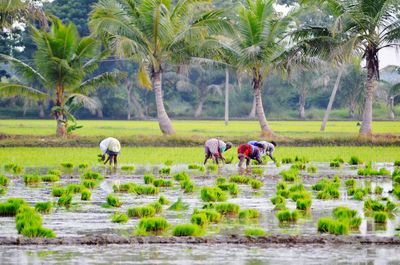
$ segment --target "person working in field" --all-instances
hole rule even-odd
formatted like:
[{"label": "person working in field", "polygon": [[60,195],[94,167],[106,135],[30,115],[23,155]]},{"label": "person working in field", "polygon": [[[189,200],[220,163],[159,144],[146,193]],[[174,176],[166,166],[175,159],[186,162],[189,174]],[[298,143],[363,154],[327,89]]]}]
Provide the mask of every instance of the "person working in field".
[{"label": "person working in field", "polygon": [[[101,160],[104,161],[105,160],[104,165],[105,164],[106,164],[109,160],[110,166],[113,162],[115,167],[117,164],[117,156],[119,155],[121,148],[120,142],[116,139],[111,137],[108,137],[100,142],[100,148],[102,153],[101,156]],[[106,161],[105,156],[107,153],[108,157]]]},{"label": "person working in field", "polygon": [[246,167],[248,167],[251,159],[256,160],[260,165],[262,162],[262,153],[263,145],[259,143],[256,144],[258,145],[244,144],[239,145],[238,149],[237,150],[239,162],[239,167],[241,167],[245,159],[246,161]]},{"label": "person working in field", "polygon": [[263,158],[266,154],[267,155],[271,158],[271,160],[275,162],[276,161],[274,157],[273,156],[273,152],[275,151],[275,147],[277,146],[276,142],[272,141],[271,142],[263,141],[258,141],[252,140],[254,141],[249,141],[248,144],[259,147],[262,146],[261,149],[261,155]]},{"label": "person working in field", "polygon": [[226,143],[223,141],[215,138],[211,138],[205,142],[205,158],[204,163],[205,165],[207,161],[210,157],[211,158],[218,164],[220,159],[224,162],[226,161],[222,155],[222,153],[228,150],[232,147],[232,143],[228,142]]}]

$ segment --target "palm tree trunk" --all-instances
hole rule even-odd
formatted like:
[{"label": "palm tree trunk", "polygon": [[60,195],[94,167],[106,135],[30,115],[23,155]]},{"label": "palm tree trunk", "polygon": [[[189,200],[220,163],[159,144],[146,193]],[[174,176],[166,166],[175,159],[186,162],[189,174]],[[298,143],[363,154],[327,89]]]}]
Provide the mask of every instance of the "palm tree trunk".
[{"label": "palm tree trunk", "polygon": [[372,135],[372,115],[373,109],[372,111],[373,96],[374,90],[376,83],[376,75],[378,70],[377,51],[373,47],[368,49],[366,53],[367,69],[368,69],[365,95],[365,101],[363,113],[363,118],[359,133],[361,135]]},{"label": "palm tree trunk", "polygon": [[135,112],[135,116],[142,120],[144,120],[146,118],[144,113],[143,108],[137,99],[134,93],[131,93],[131,101],[133,105]]},{"label": "palm tree trunk", "polygon": [[42,118],[42,120],[45,116],[44,108],[44,104],[43,100],[39,100],[38,102],[39,114],[39,118]]},{"label": "palm tree trunk", "polygon": [[305,93],[305,89],[303,87],[300,92],[299,99],[299,108],[298,110],[299,114],[299,118],[301,119],[305,119],[305,97],[306,97]]},{"label": "palm tree trunk", "polygon": [[153,88],[155,92],[155,96],[157,111],[157,115],[159,123],[160,130],[161,130],[163,134],[168,135],[175,134],[175,131],[172,125],[170,118],[169,118],[164,106],[162,88],[162,76],[161,71],[155,71],[153,74]]},{"label": "palm tree trunk", "polygon": [[256,98],[254,94],[253,96],[253,102],[251,110],[248,116],[248,118],[250,118],[254,119],[256,116]]},{"label": "palm tree trunk", "polygon": [[270,128],[267,122],[264,111],[261,92],[262,79],[261,75],[258,70],[254,68],[253,71],[253,86],[256,103],[256,112],[259,122],[261,129],[261,135],[267,137],[271,137],[273,136],[273,132]]},{"label": "palm tree trunk", "polygon": [[[67,119],[65,116],[63,111],[57,111],[55,112],[55,116],[57,123],[56,136],[59,137],[65,137],[67,134],[67,128],[68,124],[67,123]],[[56,92],[56,106],[61,107],[63,107],[63,99],[64,95],[63,94],[64,90],[62,86],[61,85],[57,85]]]},{"label": "palm tree trunk", "polygon": [[227,126],[229,122],[229,70],[227,66],[225,69],[225,114],[224,118],[225,122],[225,126]]},{"label": "palm tree trunk", "polygon": [[394,97],[392,96],[390,97],[389,98],[389,119],[393,120],[395,119],[394,106]]},{"label": "palm tree trunk", "polygon": [[201,116],[202,114],[204,102],[206,100],[201,99],[200,100],[196,109],[194,116],[195,117],[197,118]]},{"label": "palm tree trunk", "polygon": [[322,122],[320,130],[321,132],[325,131],[326,125],[331,111],[334,100],[336,96],[337,90],[338,90],[342,74],[343,74],[344,70],[344,69],[342,66],[339,71],[331,94],[327,108]]},{"label": "palm tree trunk", "polygon": [[131,108],[132,110],[131,103],[131,91],[132,87],[130,83],[131,82],[127,82],[127,120],[130,120],[131,118]]}]

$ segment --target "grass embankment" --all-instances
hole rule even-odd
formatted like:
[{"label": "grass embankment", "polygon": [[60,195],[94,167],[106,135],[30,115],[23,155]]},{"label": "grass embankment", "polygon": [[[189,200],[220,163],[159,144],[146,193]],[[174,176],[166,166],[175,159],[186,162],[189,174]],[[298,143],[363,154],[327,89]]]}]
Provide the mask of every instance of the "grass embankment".
[{"label": "grass embankment", "polygon": [[[101,165],[97,160],[97,154],[101,151],[97,148],[73,148],[69,147],[59,148],[39,148],[18,147],[14,148],[2,148],[0,155],[1,166],[12,162],[24,166],[59,166],[61,163],[70,162],[75,166],[84,163],[91,165]],[[326,146],[322,147],[278,147],[274,155],[279,159],[286,157],[305,156],[311,161],[315,161],[328,162],[337,157],[340,157],[347,161],[354,155],[364,161],[385,162],[392,162],[400,159],[400,147],[372,147],[368,146],[354,147],[345,147]],[[138,147],[136,148],[123,146],[119,160],[119,165],[128,164],[162,164],[169,159],[175,164],[186,164],[201,163],[204,158],[204,149],[201,147]],[[235,156],[233,163],[237,163],[236,152],[236,147],[226,152],[225,157]]]},{"label": "grass embankment", "polygon": [[[25,146],[54,146],[74,146],[89,147],[96,146],[103,137],[112,136],[118,138],[124,146],[197,146],[210,137],[218,137],[222,139],[231,141],[236,144],[259,138],[259,125],[257,121],[231,121],[227,127],[222,121],[173,121],[177,134],[173,136],[166,137],[162,135],[156,121],[113,121],[91,120],[79,121],[79,124],[85,126],[68,138],[60,140],[54,137],[55,129],[55,121],[51,120],[0,120],[0,146],[6,147]],[[344,145],[400,145],[400,121],[391,121],[374,122],[373,130],[376,135],[371,138],[358,138],[358,132],[359,128],[356,121],[337,121],[329,122],[326,132],[319,132],[320,122],[312,121],[273,121],[269,124],[276,134],[280,145],[293,146]]]}]

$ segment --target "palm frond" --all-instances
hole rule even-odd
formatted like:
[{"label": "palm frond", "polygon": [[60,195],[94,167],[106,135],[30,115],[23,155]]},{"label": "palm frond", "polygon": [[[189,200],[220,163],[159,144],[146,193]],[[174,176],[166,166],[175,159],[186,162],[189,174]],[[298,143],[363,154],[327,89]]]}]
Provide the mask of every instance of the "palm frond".
[{"label": "palm frond", "polygon": [[115,87],[120,83],[118,82],[127,76],[127,74],[123,72],[114,71],[116,72],[106,72],[93,77],[83,82],[80,86],[75,89],[71,90],[76,93],[88,94],[100,87]]},{"label": "palm frond", "polygon": [[36,99],[42,99],[47,97],[47,94],[44,93],[38,90],[31,87],[20,84],[4,83],[0,83],[0,95],[4,97],[21,96],[25,96]]},{"label": "palm frond", "polygon": [[67,110],[70,114],[81,107],[83,107],[89,110],[93,115],[97,110],[101,109],[101,105],[99,105],[97,100],[88,96],[82,94],[74,93],[69,96],[66,101],[65,106],[69,109]]},{"label": "palm frond", "polygon": [[4,54],[0,54],[0,61],[3,62],[7,63],[7,62],[11,63],[11,64],[17,72],[17,73],[25,78],[29,81],[33,81],[36,80],[42,83],[46,83],[47,81],[42,75],[42,74],[37,71],[27,64],[13,57]]},{"label": "palm frond", "polygon": [[137,74],[137,78],[138,84],[142,87],[150,90],[151,88],[152,90],[152,85],[147,68],[145,65],[141,65]]}]

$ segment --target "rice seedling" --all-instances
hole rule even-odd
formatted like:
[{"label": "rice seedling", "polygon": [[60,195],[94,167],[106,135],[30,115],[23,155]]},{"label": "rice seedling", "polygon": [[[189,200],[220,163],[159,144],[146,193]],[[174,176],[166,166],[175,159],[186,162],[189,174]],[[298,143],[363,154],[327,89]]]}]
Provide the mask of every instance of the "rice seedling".
[{"label": "rice seedling", "polygon": [[134,183],[124,183],[122,184],[114,184],[113,186],[113,190],[114,192],[127,193],[135,193],[137,185]]},{"label": "rice seedling", "polygon": [[112,207],[118,207],[122,206],[122,203],[119,198],[111,194],[110,194],[106,197],[106,201],[107,205],[111,206]]},{"label": "rice seedling", "polygon": [[40,176],[40,180],[44,182],[56,182],[60,180],[60,177],[56,175],[46,174],[48,175],[44,175]]},{"label": "rice seedling", "polygon": [[347,179],[345,182],[346,189],[347,188],[355,188],[357,185],[357,183],[355,179]]},{"label": "rice seedling", "polygon": [[284,223],[297,222],[297,221],[299,217],[299,212],[296,210],[290,211],[292,210],[281,210],[277,212],[276,216],[278,219],[280,223]]},{"label": "rice seedling", "polygon": [[285,197],[277,195],[276,195],[270,199],[273,205],[281,204],[286,202],[286,201]]},{"label": "rice seedling", "polygon": [[357,210],[355,210],[342,206],[340,206],[333,209],[333,216],[338,219],[350,219],[356,217],[358,213],[357,214]]},{"label": "rice seedling", "polygon": [[104,178],[100,173],[96,172],[95,172],[90,171],[86,172],[80,177],[84,180],[94,180],[99,181],[104,179]]},{"label": "rice seedling", "polygon": [[331,181],[326,178],[321,178],[323,179],[320,179],[317,183],[312,186],[312,190],[318,191],[322,191],[323,190],[332,183],[331,182]]},{"label": "rice seedling", "polygon": [[11,180],[7,177],[3,175],[0,175],[0,186],[7,187],[9,185],[10,181]]},{"label": "rice seedling", "polygon": [[111,217],[111,222],[116,223],[124,223],[128,222],[129,218],[125,213],[115,212]]},{"label": "rice seedling", "polygon": [[81,192],[81,200],[85,201],[89,201],[91,198],[91,193],[89,189],[83,189]]},{"label": "rice seedling", "polygon": [[277,191],[282,190],[288,190],[289,188],[288,189],[288,185],[285,181],[281,181],[277,183],[276,187]]},{"label": "rice seedling", "polygon": [[199,170],[200,172],[204,172],[205,170],[204,166],[196,164],[189,164],[188,167],[189,170]]},{"label": "rice seedling", "polygon": [[162,205],[169,205],[170,203],[170,201],[163,196],[161,195],[158,200],[158,202]]},{"label": "rice seedling", "polygon": [[149,174],[145,174],[143,178],[144,178],[144,183],[147,184],[151,184],[153,183],[155,178],[154,177],[154,176]]},{"label": "rice seedling", "polygon": [[169,175],[171,171],[171,168],[169,167],[164,167],[159,169],[159,174],[165,175]]},{"label": "rice seedling", "polygon": [[239,184],[247,184],[249,183],[251,179],[248,177],[247,176],[235,175],[236,176],[232,176],[229,178],[229,182],[233,182]]},{"label": "rice seedling", "polygon": [[298,173],[299,175],[299,173],[297,169],[289,169],[287,170],[283,170],[278,173],[282,176],[282,177],[284,181],[291,182],[293,182],[299,179]]},{"label": "rice seedling", "polygon": [[304,156],[295,156],[294,161],[295,162],[307,163],[311,161],[306,157]]},{"label": "rice seedling", "polygon": [[12,163],[8,164],[7,163],[4,167],[4,169],[5,171],[13,174],[18,174],[16,175],[23,173],[24,169],[22,166]]},{"label": "rice seedling", "polygon": [[156,212],[156,210],[151,206],[140,206],[142,207],[137,207],[129,208],[127,212],[129,217],[132,218],[136,218],[151,217],[155,216]]},{"label": "rice seedling", "polygon": [[35,210],[41,213],[48,214],[51,212],[52,208],[52,202],[50,201],[46,201],[48,202],[37,202],[35,205]]},{"label": "rice seedling", "polygon": [[296,209],[305,211],[309,211],[311,209],[311,205],[312,203],[311,199],[298,199],[296,202]]},{"label": "rice seedling", "polygon": [[366,190],[361,188],[356,188],[358,189],[354,189],[353,194],[353,199],[356,200],[362,201],[367,194]]},{"label": "rice seedling", "polygon": [[185,193],[190,193],[194,191],[194,187],[195,187],[193,182],[190,180],[183,180],[180,182],[180,186],[182,190],[183,189]]},{"label": "rice seedling", "polygon": [[393,171],[392,176],[393,177],[400,176],[400,167],[396,167]]},{"label": "rice seedling", "polygon": [[376,223],[380,223],[385,224],[387,221],[388,217],[388,213],[383,211],[378,211],[373,213],[374,222]]},{"label": "rice seedling", "polygon": [[62,163],[60,164],[63,170],[66,171],[71,171],[73,168],[73,164],[68,162],[64,162],[66,163]]},{"label": "rice seedling", "polygon": [[299,162],[297,162],[293,164],[292,165],[290,168],[290,170],[298,170],[296,171],[302,170],[306,170],[306,166],[307,167],[305,163]]},{"label": "rice seedling", "polygon": [[57,204],[59,205],[57,206],[68,208],[71,206],[72,200],[72,195],[68,193],[63,193],[59,198]]},{"label": "rice seedling", "polygon": [[250,186],[254,189],[259,189],[265,184],[261,181],[256,179],[251,179],[249,185],[250,183]]},{"label": "rice seedling", "polygon": [[278,169],[279,168],[281,167],[281,162],[278,160],[276,160],[275,165]]},{"label": "rice seedling", "polygon": [[216,202],[225,201],[227,200],[227,196],[226,193],[219,188],[217,187],[203,187],[201,190],[201,199],[206,202]]},{"label": "rice seedling", "polygon": [[131,172],[135,171],[135,166],[122,166],[121,169],[121,171],[127,172]]},{"label": "rice seedling", "polygon": [[337,168],[341,167],[342,163],[338,162],[340,161],[334,160],[330,162],[330,167]]},{"label": "rice seedling", "polygon": [[201,230],[198,225],[192,224],[178,224],[173,228],[172,235],[175,236],[197,236],[201,234]]},{"label": "rice seedling", "polygon": [[305,188],[303,184],[301,183],[297,183],[295,184],[294,184],[289,187],[289,191],[290,193],[297,192],[301,192],[305,191]]},{"label": "rice seedling", "polygon": [[372,163],[370,162],[364,167],[366,168],[362,168],[358,169],[357,174],[363,176],[369,176],[386,175],[390,175],[390,173],[386,168],[382,168],[378,170],[372,168]]},{"label": "rice seedling", "polygon": [[50,229],[36,226],[30,226],[26,228],[24,228],[21,232],[21,234],[25,236],[30,238],[37,237],[52,238],[56,237],[56,235],[54,231]]},{"label": "rice seedling", "polygon": [[339,193],[338,189],[329,188],[322,191],[319,191],[317,194],[317,199],[326,200],[334,199],[338,199],[340,197],[340,193]]},{"label": "rice seedling", "polygon": [[6,194],[7,190],[8,189],[4,188],[0,187],[0,195],[2,195]]},{"label": "rice seedling", "polygon": [[232,155],[230,156],[226,156],[225,159],[225,164],[232,164],[233,161],[235,157]]},{"label": "rice seedling", "polygon": [[309,165],[307,168],[307,172],[310,173],[316,173],[318,169],[317,168],[315,165]]},{"label": "rice seedling", "polygon": [[33,174],[28,174],[23,176],[24,183],[27,185],[37,184],[39,183],[41,179],[39,175]]},{"label": "rice seedling", "polygon": [[66,186],[66,192],[69,193],[75,194],[77,193],[81,193],[81,192],[83,188],[83,186],[79,184],[70,184]]},{"label": "rice seedling", "polygon": [[214,172],[218,170],[218,166],[215,164],[211,164],[207,165],[207,170],[211,172]]},{"label": "rice seedling", "polygon": [[195,224],[199,226],[204,227],[208,224],[208,220],[206,214],[202,212],[200,213],[196,213],[192,214],[191,219],[191,223]]},{"label": "rice seedling", "polygon": [[52,196],[57,197],[61,197],[64,193],[66,191],[63,187],[53,186],[52,189]]},{"label": "rice seedling", "polygon": [[363,161],[359,158],[356,156],[351,156],[349,162],[347,162],[351,165],[358,165],[363,164]]},{"label": "rice seedling", "polygon": [[312,194],[310,192],[306,191],[296,191],[298,192],[293,192],[289,194],[289,197],[295,202],[300,199],[304,199],[311,200],[312,196]]},{"label": "rice seedling", "polygon": [[244,209],[246,210],[241,210],[239,213],[239,219],[242,220],[256,219],[259,218],[260,214],[260,212],[256,209]]},{"label": "rice seedling", "polygon": [[170,225],[165,218],[161,217],[146,217],[148,218],[144,218],[140,219],[138,226],[139,229],[144,231],[147,232],[155,233],[157,234],[166,230]]},{"label": "rice seedling", "polygon": [[258,168],[251,168],[251,173],[258,176],[262,176],[264,172],[264,169],[262,168],[256,167]]},{"label": "rice seedling", "polygon": [[218,223],[221,219],[221,214],[214,209],[203,209],[201,210],[195,209],[193,214],[197,214],[204,213],[206,216],[208,222],[211,223]]},{"label": "rice seedling", "polygon": [[164,160],[164,165],[169,166],[173,165],[173,161],[171,160],[166,160],[165,162]]},{"label": "rice seedling", "polygon": [[291,158],[282,158],[281,162],[283,163],[281,164],[288,164],[293,163],[293,159]]},{"label": "rice seedling", "polygon": [[317,228],[318,226],[318,231],[322,233],[328,233],[336,235],[347,235],[349,231],[349,226],[346,221],[335,220],[331,218],[327,217],[322,217],[318,219]]},{"label": "rice seedling", "polygon": [[364,201],[364,210],[366,214],[369,214],[373,212],[384,211],[389,212],[389,213],[393,211],[397,208],[397,204],[393,203],[392,201],[388,200],[385,205],[377,200],[371,199],[371,198]]},{"label": "rice seedling", "polygon": [[89,167],[90,166],[86,163],[82,163],[78,165],[78,169],[81,171],[87,170]]},{"label": "rice seedling", "polygon": [[176,202],[171,205],[168,209],[168,210],[179,211],[187,210],[189,208],[189,204],[183,202],[181,197],[179,197]]},{"label": "rice seedling", "polygon": [[362,218],[358,217],[354,217],[349,220],[349,225],[350,229],[355,230],[359,229],[360,226],[362,222]]},{"label": "rice seedling", "polygon": [[171,187],[173,186],[173,182],[171,180],[167,180],[160,178],[159,179],[155,179],[153,182],[153,185],[156,187]]},{"label": "rice seedling", "polygon": [[156,187],[152,185],[135,185],[134,189],[134,193],[136,193],[138,195],[154,195],[159,193],[159,189]]},{"label": "rice seedling", "polygon": [[396,196],[397,199],[400,200],[400,186],[394,186],[394,189],[392,191],[393,195]]},{"label": "rice seedling", "polygon": [[237,184],[233,182],[231,183],[227,183],[219,184],[218,186],[221,190],[226,191],[228,191],[231,196],[237,196],[239,192],[239,189]]},{"label": "rice seedling", "polygon": [[232,217],[237,216],[239,212],[240,208],[240,206],[236,204],[232,203],[220,203],[215,205],[215,210],[222,215]]},{"label": "rice seedling", "polygon": [[248,236],[265,236],[266,234],[266,232],[262,229],[252,228],[250,229],[246,229],[244,232],[245,235]]},{"label": "rice seedling", "polygon": [[225,177],[217,177],[216,181],[216,185],[219,185],[224,184],[228,181],[227,180]]},{"label": "rice seedling", "polygon": [[161,213],[163,211],[163,207],[162,204],[157,201],[150,203],[147,205],[150,206],[154,208],[156,212],[156,214]]},{"label": "rice seedling", "polygon": [[49,169],[47,172],[47,174],[51,175],[55,175],[61,177],[62,173],[60,170],[56,169]]},{"label": "rice seedling", "polygon": [[18,198],[10,198],[5,202],[0,203],[0,216],[2,217],[15,216],[17,213],[20,207],[26,205],[26,204],[25,200]]},{"label": "rice seedling", "polygon": [[190,180],[190,179],[189,175],[185,172],[184,171],[182,172],[176,173],[173,177],[175,181],[179,181],[178,182],[186,180]]},{"label": "rice seedling", "polygon": [[94,180],[84,180],[82,183],[83,186],[88,189],[93,189],[97,187],[99,185],[98,181]]}]

